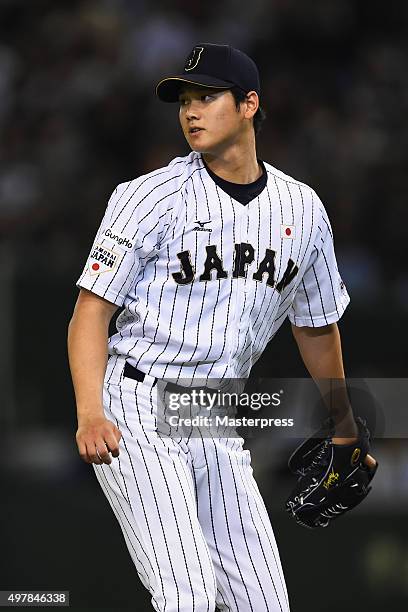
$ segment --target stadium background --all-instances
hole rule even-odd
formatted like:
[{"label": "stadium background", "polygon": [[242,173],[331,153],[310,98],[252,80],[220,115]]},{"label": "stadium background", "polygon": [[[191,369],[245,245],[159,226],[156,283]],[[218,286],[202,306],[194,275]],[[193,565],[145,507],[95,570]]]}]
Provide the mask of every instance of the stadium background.
[{"label": "stadium background", "polygon": [[[135,575],[114,518],[87,465],[81,463],[74,448],[75,414],[65,350],[66,329],[77,294],[75,285],[108,198],[115,185],[160,166],[188,150],[178,127],[176,107],[161,104],[153,97],[154,82],[175,69],[196,42],[228,42],[246,51],[257,61],[262,77],[262,104],[269,116],[258,139],[260,157],[315,188],[326,206],[334,228],[339,265],[353,302],[340,322],[348,376],[393,378],[406,376],[407,350],[403,337],[408,307],[408,274],[405,264],[407,220],[406,184],[408,139],[406,115],[408,99],[407,40],[408,4],[402,1],[326,0],[267,0],[207,2],[128,0],[32,0],[0,0],[0,366],[1,388],[0,427],[2,441],[0,523],[2,562],[0,589],[70,589],[72,609],[149,610],[148,599]],[[281,552],[294,611],[332,612],[361,609],[401,611],[408,600],[408,536],[406,528],[408,501],[407,440],[377,440],[374,450],[381,463],[374,492],[363,506],[331,528],[318,533],[302,530],[285,515],[281,506],[292,484],[286,472],[287,442],[274,445],[253,441],[254,467],[271,515]],[[305,376],[287,325],[267,350],[255,371],[264,376]]]}]

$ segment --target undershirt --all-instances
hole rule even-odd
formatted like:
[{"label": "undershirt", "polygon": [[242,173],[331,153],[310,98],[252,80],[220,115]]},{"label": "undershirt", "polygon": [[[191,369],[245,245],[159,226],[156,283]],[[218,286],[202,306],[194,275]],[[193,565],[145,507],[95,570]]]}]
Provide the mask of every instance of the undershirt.
[{"label": "undershirt", "polygon": [[263,163],[260,159],[258,162],[262,168],[262,174],[256,181],[249,184],[239,184],[230,182],[223,179],[210,170],[210,169],[205,163],[203,158],[203,162],[209,175],[218,186],[231,197],[244,205],[246,205],[261,193],[265,187],[267,182],[267,174]]}]

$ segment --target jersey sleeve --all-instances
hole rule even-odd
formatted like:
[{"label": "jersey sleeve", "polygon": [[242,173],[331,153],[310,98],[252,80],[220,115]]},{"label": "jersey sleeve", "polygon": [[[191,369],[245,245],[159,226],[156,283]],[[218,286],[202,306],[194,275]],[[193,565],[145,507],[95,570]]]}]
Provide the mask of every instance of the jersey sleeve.
[{"label": "jersey sleeve", "polygon": [[297,288],[291,308],[288,314],[291,323],[297,326],[319,327],[334,323],[340,319],[350,300],[347,290],[338,270],[334,249],[333,234],[327,214],[319,199],[319,213],[315,243],[301,281]]},{"label": "jersey sleeve", "polygon": [[132,285],[148,259],[153,255],[168,227],[171,217],[171,198],[163,196],[158,200],[158,195],[147,192],[139,178],[131,182],[118,185],[110,197],[107,208],[95,238],[83,271],[76,284],[80,288],[84,288],[117,305],[122,305]]}]

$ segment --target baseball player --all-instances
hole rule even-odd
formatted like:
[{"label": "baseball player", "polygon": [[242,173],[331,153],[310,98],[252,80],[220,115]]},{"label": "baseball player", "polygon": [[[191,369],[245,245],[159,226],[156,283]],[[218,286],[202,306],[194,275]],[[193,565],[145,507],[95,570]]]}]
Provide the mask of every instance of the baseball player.
[{"label": "baseball player", "polygon": [[[156,92],[161,101],[179,104],[180,125],[192,152],[146,175],[119,184],[113,192],[78,284],[80,292],[69,328],[69,355],[78,413],[77,445],[82,458],[94,466],[95,474],[117,518],[140,579],[150,593],[153,609],[162,612],[249,612],[289,612],[289,602],[281,562],[268,514],[253,476],[249,451],[244,449],[242,438],[162,436],[157,428],[159,383],[172,381],[192,387],[197,379],[211,385],[211,379],[244,379],[288,316],[303,359],[313,378],[345,378],[337,323],[350,300],[337,268],[331,227],[323,205],[314,190],[256,157],[256,133],[262,113],[259,107],[260,85],[257,66],[246,54],[227,45],[201,44],[193,48],[180,74],[160,80]],[[108,339],[108,325],[115,311],[124,308],[116,321],[117,333]],[[339,428],[333,443],[347,443],[347,436]]]}]

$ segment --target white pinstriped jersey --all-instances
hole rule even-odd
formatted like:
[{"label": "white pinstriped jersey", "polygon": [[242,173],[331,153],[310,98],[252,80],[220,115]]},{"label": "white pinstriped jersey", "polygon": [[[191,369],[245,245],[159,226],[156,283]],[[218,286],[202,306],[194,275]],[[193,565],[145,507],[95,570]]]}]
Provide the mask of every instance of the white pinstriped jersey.
[{"label": "white pinstriped jersey", "polygon": [[337,322],[350,300],[337,268],[332,233],[326,212],[316,193],[309,187],[265,163],[268,179],[264,190],[247,205],[243,205],[219,188],[207,172],[200,154],[193,152],[188,156],[174,159],[168,166],[118,186],[112,195],[83,272],[76,283],[124,309],[117,321],[117,333],[109,339],[109,352],[113,355],[126,355],[132,365],[157,378],[245,378],[287,316],[294,325],[315,327]]}]

